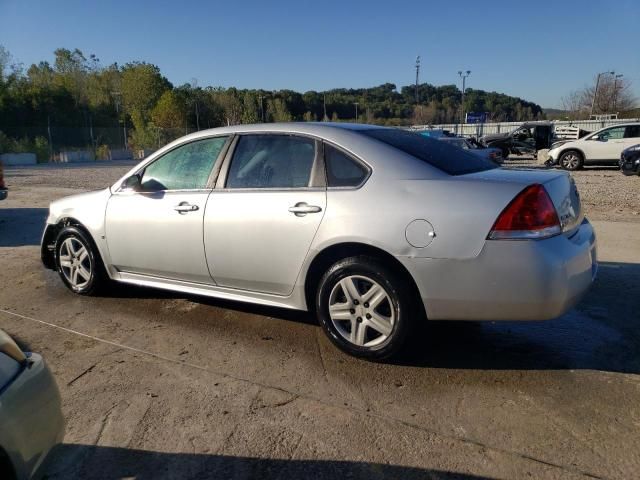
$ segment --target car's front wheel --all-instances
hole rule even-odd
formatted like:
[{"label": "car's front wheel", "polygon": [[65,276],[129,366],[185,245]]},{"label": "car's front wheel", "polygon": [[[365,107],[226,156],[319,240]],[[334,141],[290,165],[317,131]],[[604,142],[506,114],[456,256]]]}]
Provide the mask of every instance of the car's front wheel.
[{"label": "car's front wheel", "polygon": [[59,234],[55,245],[57,270],[64,284],[73,292],[83,295],[92,295],[97,293],[107,285],[108,279],[98,252],[88,235],[81,229],[74,226],[67,226]]},{"label": "car's front wheel", "polygon": [[559,160],[559,163],[562,168],[569,171],[573,171],[577,170],[581,168],[583,164],[583,159],[580,153],[576,151],[572,150],[566,152],[562,154]]},{"label": "car's front wheel", "polygon": [[412,288],[408,281],[394,270],[375,258],[366,256],[356,256],[343,259],[337,262],[325,273],[320,281],[316,298],[316,309],[321,325],[333,343],[346,352],[358,357],[376,360],[387,359],[399,353],[406,342],[415,319],[417,310]]}]

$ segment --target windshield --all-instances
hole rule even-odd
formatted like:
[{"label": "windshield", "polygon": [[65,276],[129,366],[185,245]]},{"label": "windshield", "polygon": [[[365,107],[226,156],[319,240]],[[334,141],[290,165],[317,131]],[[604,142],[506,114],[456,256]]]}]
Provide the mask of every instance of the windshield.
[{"label": "windshield", "polygon": [[450,175],[461,175],[498,168],[494,163],[467,152],[444,141],[434,140],[412,132],[396,129],[377,128],[375,129],[361,130],[357,132],[386,144],[412,156],[441,170]]}]

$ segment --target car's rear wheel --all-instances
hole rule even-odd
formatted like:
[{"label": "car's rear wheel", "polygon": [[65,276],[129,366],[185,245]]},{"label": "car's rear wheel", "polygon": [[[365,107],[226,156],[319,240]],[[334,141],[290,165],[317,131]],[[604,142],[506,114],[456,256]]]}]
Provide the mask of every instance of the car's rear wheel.
[{"label": "car's rear wheel", "polygon": [[55,247],[56,255],[56,264],[57,270],[64,284],[75,293],[83,295],[93,295],[104,289],[109,281],[97,249],[88,235],[81,229],[74,226],[69,226],[61,230],[57,238]]},{"label": "car's rear wheel", "polygon": [[570,171],[574,171],[580,169],[583,165],[583,160],[582,155],[578,152],[574,150],[570,150],[562,154],[559,161],[560,166],[564,169]]},{"label": "car's rear wheel", "polygon": [[508,157],[510,153],[510,151],[509,149],[505,147],[501,147],[501,152],[503,160],[506,160]]},{"label": "car's rear wheel", "polygon": [[413,290],[405,278],[375,258],[364,256],[356,256],[343,259],[335,263],[321,278],[316,297],[316,309],[320,323],[332,342],[345,352],[358,357],[379,360],[390,358],[400,352],[406,341],[415,319],[416,305],[412,294]]}]

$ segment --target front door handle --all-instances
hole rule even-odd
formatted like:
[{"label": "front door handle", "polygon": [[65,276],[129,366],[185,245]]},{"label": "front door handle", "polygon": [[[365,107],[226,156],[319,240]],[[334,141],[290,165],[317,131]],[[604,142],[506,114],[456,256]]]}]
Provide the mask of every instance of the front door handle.
[{"label": "front door handle", "polygon": [[196,205],[192,205],[187,202],[181,202],[180,204],[174,207],[174,210],[182,214],[193,211],[196,211],[200,208]]},{"label": "front door handle", "polygon": [[304,216],[309,213],[319,213],[322,209],[321,207],[313,205],[309,205],[305,202],[298,202],[293,207],[289,207],[288,211],[294,214],[299,217]]}]

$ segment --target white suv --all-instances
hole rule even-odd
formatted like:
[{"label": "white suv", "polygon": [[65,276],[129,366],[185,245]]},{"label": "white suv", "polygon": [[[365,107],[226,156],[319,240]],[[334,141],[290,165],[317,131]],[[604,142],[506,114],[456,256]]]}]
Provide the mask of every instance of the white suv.
[{"label": "white suv", "polygon": [[617,164],[623,150],[633,145],[640,143],[640,123],[627,123],[604,128],[575,141],[563,141],[554,143],[549,151],[549,163],[559,165],[566,170],[576,170],[585,165]]}]

